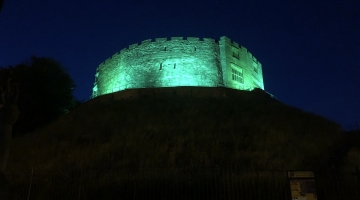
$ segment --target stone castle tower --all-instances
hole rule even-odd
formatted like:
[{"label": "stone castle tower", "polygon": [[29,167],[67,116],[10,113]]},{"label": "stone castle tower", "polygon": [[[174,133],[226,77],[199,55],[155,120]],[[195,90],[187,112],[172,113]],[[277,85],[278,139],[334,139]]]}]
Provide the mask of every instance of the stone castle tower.
[{"label": "stone castle tower", "polygon": [[96,72],[93,93],[93,97],[127,89],[138,88],[149,88],[166,87],[189,86],[216,87],[225,87],[242,90],[251,90],[255,88],[259,88],[264,89],[261,63],[244,47],[224,36],[217,40],[206,38],[201,39],[192,37],[185,39],[182,37],[172,37],[170,41],[165,38],[156,38],[155,41],[145,40],[140,44],[133,44],[117,53],[99,65]]}]

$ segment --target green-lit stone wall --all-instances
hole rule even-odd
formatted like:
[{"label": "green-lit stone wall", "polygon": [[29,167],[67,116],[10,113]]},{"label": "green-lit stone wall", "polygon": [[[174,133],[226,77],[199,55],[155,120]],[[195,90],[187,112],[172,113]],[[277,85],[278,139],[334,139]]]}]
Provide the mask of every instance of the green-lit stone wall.
[{"label": "green-lit stone wall", "polygon": [[[263,77],[262,72],[262,66],[260,62],[244,47],[224,36],[220,39],[219,43],[220,49],[222,70],[224,75],[223,80],[226,87],[243,90],[251,90],[254,88],[259,88],[264,89]],[[242,82],[233,80],[232,75],[232,69],[242,72],[243,80]]]},{"label": "green-lit stone wall", "polygon": [[[134,44],[126,48],[115,54],[100,65],[97,70],[95,77],[95,85],[93,89],[93,95],[96,96],[131,88],[171,87],[182,86],[197,86],[214,87],[223,86],[238,89],[251,89],[255,87],[264,88],[263,85],[261,65],[245,48],[240,46],[226,37],[222,37],[219,41],[207,38],[202,39],[189,37],[185,39],[181,37],[173,37],[169,40],[166,38],[156,38],[155,41],[146,40],[139,44]],[[243,79],[233,80],[232,69],[235,69],[242,73]]]}]

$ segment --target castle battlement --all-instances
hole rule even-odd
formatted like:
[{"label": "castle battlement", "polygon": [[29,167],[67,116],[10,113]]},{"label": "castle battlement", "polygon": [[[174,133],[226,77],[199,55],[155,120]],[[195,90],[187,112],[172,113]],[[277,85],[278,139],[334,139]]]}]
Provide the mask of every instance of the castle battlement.
[{"label": "castle battlement", "polygon": [[211,38],[207,38],[189,37],[186,38],[182,37],[171,37],[170,39],[166,38],[155,38],[155,40],[149,39],[143,40],[140,44],[138,43],[132,44],[127,47],[129,48],[125,48],[122,50],[121,51],[129,50],[139,48],[141,48],[141,46],[150,44],[151,43],[157,44],[158,43],[171,43],[175,41],[177,42],[179,41],[198,42],[205,42],[216,43],[216,40]]},{"label": "castle battlement", "polygon": [[232,46],[238,48],[239,48],[239,44],[236,42],[232,41]]},{"label": "castle battlement", "polygon": [[151,39],[147,39],[147,40],[142,41],[141,45],[142,43],[142,45],[145,44],[151,43],[153,41]]},{"label": "castle battlement", "polygon": [[100,65],[106,64],[106,63],[110,62],[113,58],[125,53],[129,51],[127,50],[134,50],[136,49],[141,50],[142,47],[150,44],[153,43],[153,44],[162,43],[165,45],[169,42],[169,44],[175,41],[177,42],[180,41],[187,41],[190,43],[195,45],[194,43],[198,42],[198,44],[207,43],[215,43],[217,42],[215,39],[209,38],[188,37],[185,40],[184,37],[171,37],[171,39],[169,41],[168,38],[155,38],[155,40],[149,39],[144,40],[139,44],[140,43],[135,43],[130,45],[126,48],[124,48],[118,52],[116,53],[111,57],[107,59],[102,63]]},{"label": "castle battlement", "polygon": [[263,88],[263,80],[262,76],[261,63],[244,47],[224,36],[217,40],[210,38],[186,37],[157,38],[144,40],[140,43],[134,43],[116,53],[99,65],[97,72],[97,76],[93,93],[95,96],[131,88],[162,87],[187,86],[199,86],[212,87],[223,86],[238,89],[246,89],[258,87]]}]

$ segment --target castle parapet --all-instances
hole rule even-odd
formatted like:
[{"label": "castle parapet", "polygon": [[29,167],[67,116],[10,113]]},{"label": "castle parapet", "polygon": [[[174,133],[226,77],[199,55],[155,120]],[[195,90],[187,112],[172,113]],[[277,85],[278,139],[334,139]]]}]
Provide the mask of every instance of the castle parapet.
[{"label": "castle parapet", "polygon": [[167,40],[167,38],[157,38],[156,37],[155,42],[166,42]]},{"label": "castle parapet", "polygon": [[146,44],[151,43],[151,39],[149,39],[142,41],[141,45],[142,44]]},{"label": "castle parapet", "polygon": [[187,40],[190,41],[199,41],[199,38],[197,37],[187,37]]},{"label": "castle parapet", "polygon": [[210,38],[188,37],[177,37],[148,39],[144,40],[140,43],[134,43],[116,53],[100,64],[97,70],[95,85],[93,92],[95,96],[131,88],[163,87],[186,86],[197,86],[210,87],[223,86],[242,90],[257,87],[263,88],[263,83],[261,66],[256,58],[244,47],[224,36],[218,40]]},{"label": "castle parapet", "polygon": [[136,44],[129,45],[129,49],[132,50],[130,49],[134,49],[139,46],[138,43],[134,43]]},{"label": "castle parapet", "polygon": [[237,47],[235,48],[239,48],[239,44],[236,42],[232,41],[232,46]]}]

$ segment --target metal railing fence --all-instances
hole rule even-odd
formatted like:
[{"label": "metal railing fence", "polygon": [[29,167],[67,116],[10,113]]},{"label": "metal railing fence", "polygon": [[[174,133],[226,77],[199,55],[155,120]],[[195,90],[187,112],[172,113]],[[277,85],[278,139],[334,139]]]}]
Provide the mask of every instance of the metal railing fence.
[{"label": "metal railing fence", "polygon": [[[186,199],[232,200],[234,199],[273,200],[290,200],[290,194],[289,181],[284,170],[244,170],[234,167],[212,168],[159,168],[128,168],[106,169],[73,170],[65,171],[44,171],[35,169],[22,171],[11,171],[7,174],[10,181],[10,193],[11,199],[34,199],[38,200],[47,199],[65,199],[69,200],[98,199]],[[358,178],[352,174],[339,174],[330,170],[317,173],[315,181],[316,183],[316,189],[319,199],[340,199],[355,200],[360,199],[360,186]]]}]

